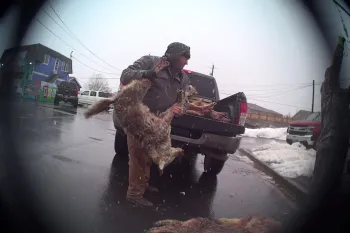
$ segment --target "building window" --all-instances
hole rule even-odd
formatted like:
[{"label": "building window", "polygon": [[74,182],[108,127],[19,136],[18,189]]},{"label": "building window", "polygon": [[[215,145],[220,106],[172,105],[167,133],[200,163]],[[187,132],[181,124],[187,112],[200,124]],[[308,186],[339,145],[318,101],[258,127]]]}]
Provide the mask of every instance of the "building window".
[{"label": "building window", "polygon": [[52,71],[57,72],[58,71],[59,63],[59,59],[56,58],[54,68],[54,70]]},{"label": "building window", "polygon": [[63,71],[65,71],[66,67],[66,63],[63,61],[62,60],[61,69]]},{"label": "building window", "polygon": [[67,63],[66,62],[65,69],[64,71],[67,72],[69,71],[68,67],[69,69],[69,64]]},{"label": "building window", "polygon": [[44,56],[44,60],[43,64],[49,65],[47,64],[49,64],[50,56],[46,54]]}]

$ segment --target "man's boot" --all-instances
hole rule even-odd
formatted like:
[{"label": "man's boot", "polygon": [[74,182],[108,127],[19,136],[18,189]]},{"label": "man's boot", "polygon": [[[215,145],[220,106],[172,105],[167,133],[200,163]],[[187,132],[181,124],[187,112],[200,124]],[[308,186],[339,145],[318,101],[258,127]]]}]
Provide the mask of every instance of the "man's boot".
[{"label": "man's boot", "polygon": [[130,202],[131,202],[136,205],[142,207],[152,207],[153,205],[153,203],[144,198],[140,198],[136,199],[130,198],[127,197],[126,199]]}]

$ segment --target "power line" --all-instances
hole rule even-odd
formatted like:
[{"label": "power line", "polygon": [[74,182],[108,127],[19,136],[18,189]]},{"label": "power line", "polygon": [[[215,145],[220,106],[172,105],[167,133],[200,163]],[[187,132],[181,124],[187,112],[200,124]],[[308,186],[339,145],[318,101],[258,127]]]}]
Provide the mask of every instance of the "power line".
[{"label": "power line", "polygon": [[[120,76],[122,74],[110,73],[106,72],[95,69],[87,65],[80,61],[76,58],[73,56],[72,57],[72,58],[81,64],[87,67],[88,68],[89,68],[99,73],[102,73],[110,75],[116,75]],[[120,79],[118,78],[113,78],[116,79]]]},{"label": "power line", "polygon": [[[256,84],[252,85],[252,83],[235,83],[234,85],[244,86],[248,86],[261,87],[265,89],[253,90],[249,90],[252,91],[262,91],[267,90],[263,87],[273,87],[275,91],[276,90],[278,90],[275,88],[280,87],[298,87],[302,86],[309,85],[311,81],[309,82],[294,84],[284,84],[280,83],[266,84]],[[222,86],[233,85],[231,84],[226,84],[220,83],[222,82],[217,79],[216,78],[216,82]],[[273,90],[272,88],[271,90]]]},{"label": "power line", "polygon": [[249,99],[262,102],[271,103],[275,104],[288,106],[293,107],[299,108],[302,109],[306,109],[304,107],[292,105],[280,103],[268,101],[256,99],[250,98]]},{"label": "power line", "polygon": [[[293,107],[301,108],[302,109],[306,109],[303,107],[292,105],[286,104],[274,102],[263,100],[253,98],[249,98],[248,96],[248,103],[250,99],[251,100],[260,101],[262,102],[271,103],[275,104],[288,106]],[[219,93],[222,94],[227,95],[229,96],[233,94],[227,94],[229,93],[221,92],[219,89]]]},{"label": "power line", "polygon": [[93,55],[106,64],[115,69],[119,71],[121,70],[108,63],[98,56],[93,52],[86,46],[85,45],[81,40],[80,41],[76,35],[75,37],[75,35],[64,22],[59,15],[55,10],[51,4],[49,0],[48,3],[51,8],[56,15],[62,23],[68,30],[75,39],[85,48]]},{"label": "power line", "polygon": [[252,95],[256,97],[267,98],[277,96],[283,95],[287,92],[289,92],[303,89],[309,87],[313,86],[312,85],[312,84],[309,85],[297,88],[286,90],[282,91],[284,92],[282,93],[273,94],[268,96],[256,95]]},{"label": "power line", "polygon": [[[83,56],[96,64],[95,62],[88,57],[78,51],[72,46],[65,41],[61,38],[58,36],[51,30],[46,26],[38,19],[35,20],[39,23],[50,32],[60,40],[73,50]],[[114,75],[120,75],[120,74],[104,72],[105,71],[100,71],[98,72]],[[79,61],[75,58],[75,60],[76,60],[80,63],[81,63],[91,69],[96,70],[96,69],[90,67]]]},{"label": "power line", "polygon": [[[74,39],[72,35],[62,26],[44,9],[43,10],[43,11],[47,16],[51,18],[52,21],[56,24],[64,31],[73,39]],[[105,67],[103,66],[88,58],[88,59],[96,64],[97,64],[102,67],[102,68],[107,69],[113,72],[115,72],[110,69],[111,68]],[[85,54],[84,57],[86,57]],[[82,54],[81,52],[80,54]]]},{"label": "power line", "polygon": [[[282,88],[272,88],[254,89],[236,88],[234,89],[239,89],[239,91],[236,91],[225,89],[220,88],[221,91],[228,92],[242,92],[242,91],[247,94],[247,93],[251,93],[249,96],[264,97],[269,97],[265,95],[267,94],[273,96],[283,94],[286,92],[297,90],[311,86],[311,84],[307,84],[309,85],[304,85],[296,86],[296,88],[289,89],[291,88],[286,89],[286,87]],[[252,93],[250,92],[254,92]]]},{"label": "power line", "polygon": [[266,98],[276,96],[283,95],[284,93],[298,90],[306,88],[312,86],[312,84],[310,84],[306,85],[300,86],[296,88],[283,90],[279,89],[269,89],[251,90],[245,90],[247,89],[241,90],[245,93],[249,92],[250,91],[262,91],[264,92],[274,90],[279,92],[275,92],[269,93],[271,95],[266,96],[266,93],[247,94],[246,95],[250,97],[251,96],[257,97],[261,97]]}]

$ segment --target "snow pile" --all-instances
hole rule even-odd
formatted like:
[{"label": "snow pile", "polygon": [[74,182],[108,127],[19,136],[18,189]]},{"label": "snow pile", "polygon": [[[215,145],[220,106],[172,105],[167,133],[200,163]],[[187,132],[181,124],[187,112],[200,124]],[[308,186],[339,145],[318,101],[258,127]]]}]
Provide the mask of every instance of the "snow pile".
[{"label": "snow pile", "polygon": [[287,130],[287,128],[268,128],[252,129],[246,128],[245,130],[245,134],[242,135],[244,136],[251,137],[266,138],[273,139],[286,140]]},{"label": "snow pile", "polygon": [[272,143],[266,144],[262,146],[251,149],[252,154],[258,159],[266,163],[274,170],[281,175],[285,177],[291,178],[295,178],[299,176],[305,176],[309,177],[312,176],[316,155],[316,151],[313,149],[307,150],[303,145],[299,143],[295,143],[291,145],[274,141]]}]

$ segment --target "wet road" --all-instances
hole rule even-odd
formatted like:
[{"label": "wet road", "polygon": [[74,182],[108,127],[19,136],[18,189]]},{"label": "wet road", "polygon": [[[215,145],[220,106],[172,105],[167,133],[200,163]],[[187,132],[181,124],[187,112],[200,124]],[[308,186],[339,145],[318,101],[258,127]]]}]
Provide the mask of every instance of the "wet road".
[{"label": "wet road", "polygon": [[[199,155],[190,162],[182,164],[174,164],[168,167],[162,177],[158,177],[154,172],[151,177],[154,184],[160,189],[160,194],[146,196],[157,205],[152,209],[143,209],[135,208],[124,200],[127,187],[128,168],[126,159],[115,157],[113,148],[114,138],[114,129],[110,114],[100,115],[85,121],[80,108],[77,114],[69,114],[63,111],[45,107],[36,106],[32,103],[20,104],[16,113],[15,126],[16,138],[15,143],[27,171],[26,176],[34,189],[38,198],[36,204],[43,209],[42,217],[56,219],[47,222],[61,232],[142,232],[150,227],[154,221],[169,218],[182,220],[197,216],[218,218],[223,217],[239,217],[256,214],[281,220],[288,218],[295,208],[293,202],[276,187],[271,179],[255,168],[253,163],[238,153],[231,155],[222,172],[215,179],[203,176],[203,156]],[[244,138],[240,146],[247,148],[268,142],[268,140],[249,138]]]}]

